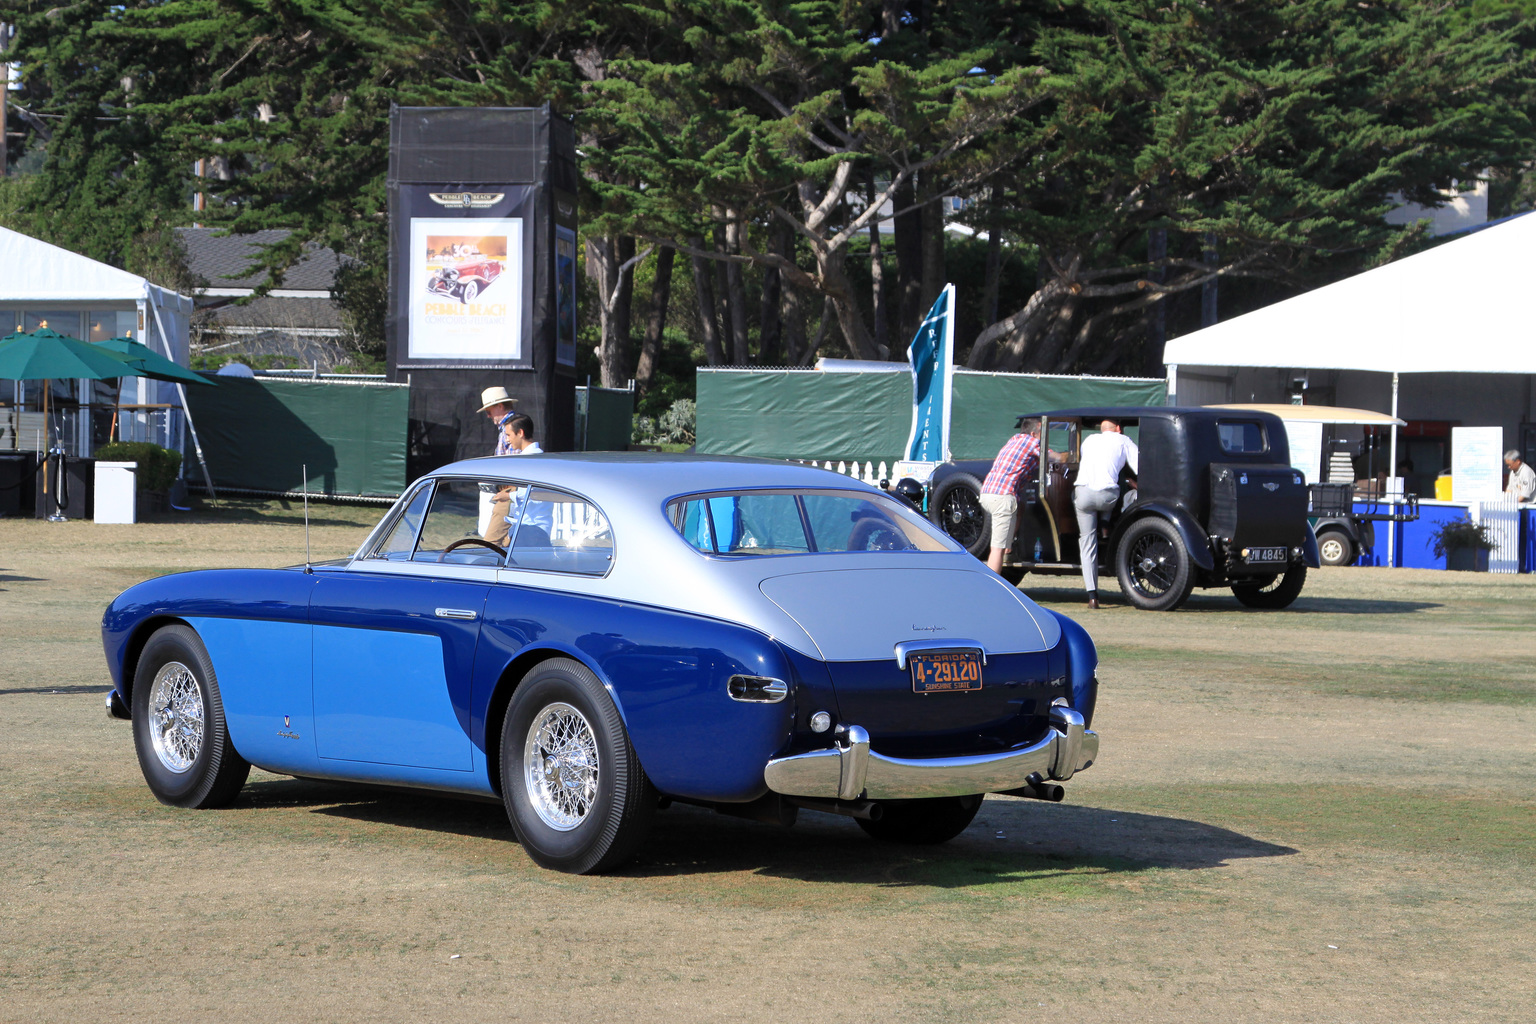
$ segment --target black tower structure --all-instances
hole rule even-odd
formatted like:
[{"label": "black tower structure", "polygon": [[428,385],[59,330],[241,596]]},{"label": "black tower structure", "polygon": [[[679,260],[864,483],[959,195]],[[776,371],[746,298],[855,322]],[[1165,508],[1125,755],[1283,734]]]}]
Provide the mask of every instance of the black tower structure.
[{"label": "black tower structure", "polygon": [[392,108],[388,185],[390,226],[389,309],[386,327],[388,379],[411,382],[408,474],[413,478],[454,460],[492,453],[496,442],[494,427],[478,409],[483,388],[503,386],[534,421],[538,440],[547,451],[572,449],[575,406],[575,297],[577,172],[573,128],[547,105],[540,108]]}]

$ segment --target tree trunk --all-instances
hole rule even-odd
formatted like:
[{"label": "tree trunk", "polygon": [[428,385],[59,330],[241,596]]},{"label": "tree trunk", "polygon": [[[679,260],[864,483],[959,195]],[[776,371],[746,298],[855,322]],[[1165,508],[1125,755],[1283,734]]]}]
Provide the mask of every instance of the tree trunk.
[{"label": "tree trunk", "polygon": [[785,348],[785,364],[791,366],[802,365],[802,357],[806,350],[806,321],[801,290],[787,280],[783,282],[781,307]]},{"label": "tree trunk", "polygon": [[1068,288],[1059,278],[1041,276],[1042,283],[1030,297],[1023,308],[1006,318],[990,325],[980,333],[972,349],[966,365],[972,369],[997,369],[1020,365]]},{"label": "tree trunk", "polygon": [[847,275],[845,265],[846,252],[841,249],[835,250],[821,249],[815,253],[821,286],[828,302],[834,306],[837,320],[853,358],[869,360],[884,359],[889,354],[878,349],[863,319],[852,284]]},{"label": "tree trunk", "polygon": [[989,204],[988,239],[985,264],[982,309],[983,322],[988,325],[997,322],[1000,290],[1001,265],[1002,188],[994,183],[990,191]]},{"label": "tree trunk", "polygon": [[[726,262],[722,260],[712,260],[713,295],[715,300],[724,362],[735,365],[735,354],[731,334],[732,327],[731,294]],[[728,251],[724,225],[718,223],[713,232],[715,251],[723,254]]]},{"label": "tree trunk", "polygon": [[936,300],[946,284],[945,265],[945,222],[942,196],[930,191],[932,185],[922,188],[927,200],[922,209],[922,293],[919,317],[923,316]]},{"label": "tree trunk", "polygon": [[[738,365],[748,365],[751,361],[747,316],[747,304],[742,263],[730,261],[724,265],[729,299],[729,308],[733,361]],[[735,211],[731,211],[725,228],[727,252],[732,255],[739,255],[742,247],[740,234],[745,229]]]},{"label": "tree trunk", "polygon": [[[713,261],[699,256],[692,256],[691,262],[698,308],[704,340],[706,359],[709,365],[718,366],[724,362],[720,339],[713,285],[711,281],[712,268],[707,265]],[[704,239],[700,236],[693,236],[687,241],[690,247],[700,250],[704,249]]]},{"label": "tree trunk", "polygon": [[620,263],[617,257],[615,239],[611,237],[588,237],[586,241],[586,271],[596,288],[600,330],[598,350],[601,384],[605,387],[621,387],[624,371],[622,347],[616,333],[612,297]]},{"label": "tree trunk", "polygon": [[[907,339],[915,334],[926,308],[921,305],[923,270],[922,217],[920,210],[913,209],[895,216],[893,226],[893,247],[897,261],[896,306],[896,338]],[[895,191],[892,201],[897,211],[906,210],[916,202],[915,190],[910,179]]]},{"label": "tree trunk", "polygon": [[[634,281],[634,266],[629,271],[620,274],[617,281],[618,292],[613,311],[614,329],[621,366],[621,374],[618,385],[604,385],[622,387],[627,380],[622,371],[633,364],[631,336]],[[616,239],[615,266],[621,267],[635,256],[637,242],[633,236],[621,236]]]},{"label": "tree trunk", "polygon": [[650,310],[636,372],[637,391],[642,395],[649,391],[654,379],[662,346],[670,298],[672,276],[676,250],[666,246],[658,252],[656,269],[650,296]]},{"label": "tree trunk", "polygon": [[[780,365],[780,345],[782,329],[781,304],[781,272],[775,267],[766,267],[764,271],[763,288],[760,307],[759,360],[760,365]],[[793,260],[794,236],[792,227],[780,221],[776,221],[770,229],[769,245],[771,252],[788,260]]]},{"label": "tree trunk", "polygon": [[[873,336],[876,347],[894,354],[889,331],[882,247],[878,215],[869,225],[869,244],[871,283],[871,295],[873,314]],[[876,198],[874,174],[872,168],[866,180],[866,202],[873,204]]]}]

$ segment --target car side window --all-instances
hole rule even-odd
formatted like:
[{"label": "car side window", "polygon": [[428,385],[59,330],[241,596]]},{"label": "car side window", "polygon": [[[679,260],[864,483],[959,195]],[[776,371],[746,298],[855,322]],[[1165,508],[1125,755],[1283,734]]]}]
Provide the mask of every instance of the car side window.
[{"label": "car side window", "polygon": [[439,479],[411,560],[419,562],[441,562],[447,564],[499,566],[504,560],[504,547],[493,540],[485,539],[490,510],[497,489],[506,486],[504,482],[463,479]]},{"label": "car side window", "polygon": [[608,520],[601,510],[585,499],[562,491],[533,487],[511,517],[517,520],[507,567],[595,575],[605,575],[613,562],[614,540]]},{"label": "car side window", "polygon": [[1230,454],[1241,454],[1262,453],[1268,449],[1262,426],[1258,422],[1246,421],[1218,421],[1217,427],[1220,444],[1224,452]]},{"label": "car side window", "polygon": [[398,561],[409,560],[415,548],[417,536],[423,521],[433,488],[428,485],[419,488],[390,531],[367,557]]}]

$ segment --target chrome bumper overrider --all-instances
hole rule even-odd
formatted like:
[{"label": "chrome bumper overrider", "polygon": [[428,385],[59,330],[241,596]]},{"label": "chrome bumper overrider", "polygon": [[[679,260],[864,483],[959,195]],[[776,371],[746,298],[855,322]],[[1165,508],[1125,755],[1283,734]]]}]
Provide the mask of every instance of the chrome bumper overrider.
[{"label": "chrome bumper overrider", "polygon": [[858,725],[842,728],[835,747],[771,760],[763,770],[767,787],[781,795],[811,797],[849,801],[956,796],[1008,791],[1027,786],[1033,773],[1063,782],[1075,773],[1090,766],[1098,756],[1099,734],[1085,728],[1081,713],[1058,705],[1050,710],[1051,727],[1044,738],[1031,746],[999,754],[927,759],[892,758],[872,751],[867,731]]}]

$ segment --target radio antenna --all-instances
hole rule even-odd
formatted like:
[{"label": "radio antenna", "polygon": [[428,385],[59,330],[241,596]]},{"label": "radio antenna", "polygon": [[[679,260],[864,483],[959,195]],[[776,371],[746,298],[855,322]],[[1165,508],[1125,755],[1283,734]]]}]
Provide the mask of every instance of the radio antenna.
[{"label": "radio antenna", "polygon": [[307,464],[303,464],[302,469],[304,496],[304,514],[306,553],[305,574],[312,573],[308,508]]}]

